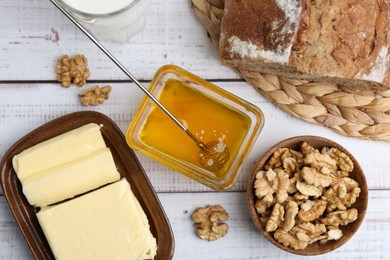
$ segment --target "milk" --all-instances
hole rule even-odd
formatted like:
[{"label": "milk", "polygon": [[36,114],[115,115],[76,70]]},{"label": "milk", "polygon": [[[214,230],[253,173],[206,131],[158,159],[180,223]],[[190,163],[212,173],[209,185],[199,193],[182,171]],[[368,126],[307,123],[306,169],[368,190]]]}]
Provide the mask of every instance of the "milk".
[{"label": "milk", "polygon": [[150,0],[56,0],[61,4],[85,27],[97,38],[100,40],[108,40],[123,43],[129,42],[132,36],[142,30],[146,24],[146,12],[150,4]]},{"label": "milk", "polygon": [[134,2],[134,0],[99,0],[63,0],[64,2],[73,8],[81,12],[89,14],[106,14],[115,12],[124,8]]}]

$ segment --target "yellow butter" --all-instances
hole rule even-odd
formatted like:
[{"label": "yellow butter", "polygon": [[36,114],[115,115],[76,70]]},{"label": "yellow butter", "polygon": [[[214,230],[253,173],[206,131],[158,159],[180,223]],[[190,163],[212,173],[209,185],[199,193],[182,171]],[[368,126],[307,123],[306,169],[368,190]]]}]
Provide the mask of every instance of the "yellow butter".
[{"label": "yellow butter", "polygon": [[23,192],[30,204],[34,206],[43,207],[75,196],[120,179],[120,175],[116,168],[112,155],[109,148],[102,149],[70,163],[64,164],[36,174],[24,180],[23,185]]},{"label": "yellow butter", "polygon": [[96,260],[101,259],[149,259],[154,257],[156,253],[156,240],[151,233],[147,218],[140,205],[130,188],[130,186],[126,179],[121,180],[81,196],[60,204],[46,208],[37,213],[37,217],[56,259],[70,259],[74,260],[81,259],[92,259]]},{"label": "yellow butter", "polygon": [[104,140],[100,131],[100,127],[96,124],[90,123],[45,141],[25,150],[19,154],[14,156],[12,162],[15,170],[19,179],[22,183],[27,178],[35,174],[72,161],[106,147]]}]

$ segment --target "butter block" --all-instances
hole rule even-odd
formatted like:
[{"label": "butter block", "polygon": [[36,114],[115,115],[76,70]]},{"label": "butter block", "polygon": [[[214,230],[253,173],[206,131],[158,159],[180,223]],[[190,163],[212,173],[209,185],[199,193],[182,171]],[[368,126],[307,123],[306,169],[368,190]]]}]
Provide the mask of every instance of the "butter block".
[{"label": "butter block", "polygon": [[116,168],[111,152],[109,148],[102,149],[70,163],[64,164],[36,174],[24,180],[23,185],[23,192],[30,204],[38,207],[42,207],[65,200],[112,182],[116,181],[120,179],[120,175]]},{"label": "butter block", "polygon": [[14,156],[12,162],[14,168],[20,181],[23,182],[27,178],[37,173],[72,161],[106,147],[104,140],[101,133],[100,128],[97,124],[90,123],[40,143],[23,151],[19,154]]},{"label": "butter block", "polygon": [[156,253],[156,240],[150,231],[147,217],[130,188],[130,186],[126,179],[121,180],[71,200],[52,206],[43,209],[37,213],[37,217],[54,255],[57,260],[70,259],[74,260],[81,259],[105,259],[152,259]]}]

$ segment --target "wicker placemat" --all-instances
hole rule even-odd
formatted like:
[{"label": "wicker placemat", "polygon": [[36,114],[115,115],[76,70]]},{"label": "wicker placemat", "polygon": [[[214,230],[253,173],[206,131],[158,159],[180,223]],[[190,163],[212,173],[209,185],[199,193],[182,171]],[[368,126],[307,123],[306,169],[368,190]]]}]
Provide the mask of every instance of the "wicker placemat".
[{"label": "wicker placemat", "polygon": [[[267,74],[238,70],[238,72],[246,81],[254,86],[264,97],[273,102],[281,109],[295,116],[311,123],[321,125],[329,128],[343,135],[363,139],[390,141],[390,90],[379,92],[364,90],[338,85],[326,84],[286,78]],[[224,0],[191,0],[192,7],[194,12],[200,21],[205,27],[207,35],[213,45],[217,48],[219,40],[221,20],[223,15]]]}]

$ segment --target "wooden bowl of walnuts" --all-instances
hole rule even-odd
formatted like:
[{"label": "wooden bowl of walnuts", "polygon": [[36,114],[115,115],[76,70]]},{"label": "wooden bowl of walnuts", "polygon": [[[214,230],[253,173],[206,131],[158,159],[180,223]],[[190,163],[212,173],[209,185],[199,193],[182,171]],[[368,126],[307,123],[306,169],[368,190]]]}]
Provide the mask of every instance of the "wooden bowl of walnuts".
[{"label": "wooden bowl of walnuts", "polygon": [[329,252],[339,247],[348,241],[358,229],[364,219],[368,202],[368,191],[365,176],[358,162],[347,150],[338,144],[325,138],[314,136],[298,136],[283,141],[273,146],[260,158],[249,180],[247,190],[247,200],[251,217],[256,227],[271,243],[288,252],[300,255],[317,255]]}]

